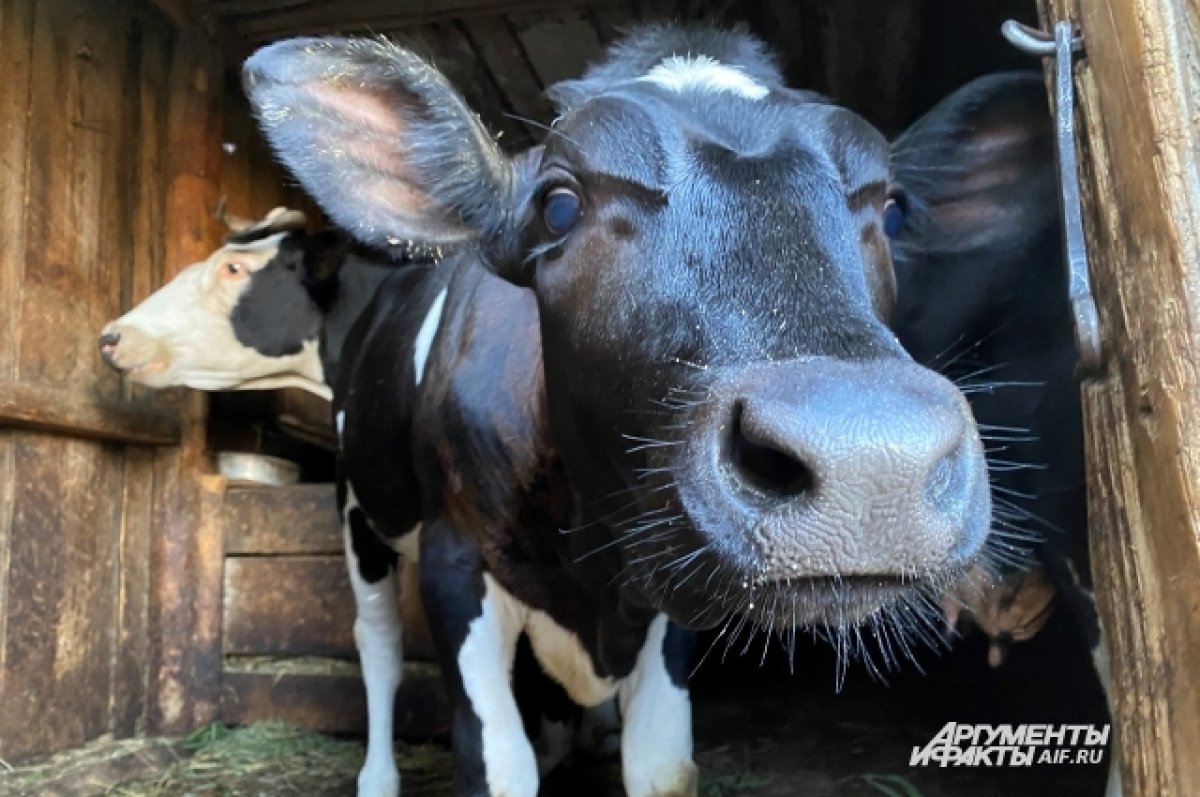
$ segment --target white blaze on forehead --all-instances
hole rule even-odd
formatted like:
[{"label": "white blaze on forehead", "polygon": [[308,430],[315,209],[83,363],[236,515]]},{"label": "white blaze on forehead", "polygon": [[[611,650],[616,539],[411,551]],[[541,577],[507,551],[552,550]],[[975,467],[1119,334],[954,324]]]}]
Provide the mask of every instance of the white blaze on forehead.
[{"label": "white blaze on forehead", "polygon": [[421,384],[426,363],[439,323],[447,293],[447,289],[443,288],[430,307],[420,327],[415,341],[413,358],[415,373],[415,384],[419,386]]},{"label": "white blaze on forehead", "polygon": [[756,81],[739,68],[724,64],[706,55],[686,56],[675,55],[665,59],[639,80],[654,83],[664,88],[680,93],[692,90],[724,92],[735,94],[749,100],[761,100],[769,94],[769,89]]}]

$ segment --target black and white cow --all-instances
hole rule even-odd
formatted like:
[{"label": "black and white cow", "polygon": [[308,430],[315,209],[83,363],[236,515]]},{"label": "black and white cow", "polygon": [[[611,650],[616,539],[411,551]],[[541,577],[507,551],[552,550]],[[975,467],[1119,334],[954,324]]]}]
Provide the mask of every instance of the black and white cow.
[{"label": "black and white cow", "polygon": [[426,260],[434,253],[405,247],[395,260],[364,249],[343,234],[333,231],[307,235],[303,213],[280,207],[256,223],[236,222],[225,242],[205,260],[186,267],[174,279],[102,330],[98,344],[104,360],[130,380],[154,388],[185,386],[203,390],[246,390],[297,387],[328,399],[345,337],[385,276],[399,262]]},{"label": "black and white cow", "polygon": [[[581,705],[620,699],[624,782],[630,797],[696,794],[686,677],[688,636],[680,630],[746,622],[770,628],[868,625],[884,646],[904,647],[905,624],[984,554],[992,517],[983,449],[967,404],[953,384],[912,362],[886,325],[894,300],[893,260],[919,257],[935,231],[956,228],[1003,247],[1022,234],[1019,215],[997,211],[1036,164],[1011,159],[1045,122],[1018,112],[1028,77],[983,80],[948,100],[943,110],[961,123],[913,129],[895,153],[861,117],[788,87],[755,39],[706,29],[650,28],[624,40],[582,78],[553,87],[560,115],[544,146],[513,160],[504,156],[442,75],[405,49],[377,39],[299,39],[270,45],[246,63],[246,85],[262,126],[284,161],[337,222],[370,245],[412,238],[457,250],[436,269],[399,270],[385,280],[348,340],[333,394],[342,450],[341,495],[372,728],[359,794],[395,795],[399,780],[390,752],[390,710],[401,672],[392,547],[420,525],[422,590],[454,704],[457,793],[533,796],[539,775],[509,684],[514,647],[525,633],[544,669]],[[943,158],[964,149],[978,157],[939,182]]]}]

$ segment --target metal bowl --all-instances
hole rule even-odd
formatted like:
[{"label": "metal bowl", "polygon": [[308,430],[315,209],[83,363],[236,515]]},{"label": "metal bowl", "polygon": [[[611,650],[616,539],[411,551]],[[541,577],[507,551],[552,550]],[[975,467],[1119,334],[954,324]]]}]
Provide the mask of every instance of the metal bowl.
[{"label": "metal bowl", "polygon": [[217,471],[233,482],[276,486],[286,486],[298,483],[300,476],[300,465],[281,458],[255,453],[224,451],[217,454]]}]

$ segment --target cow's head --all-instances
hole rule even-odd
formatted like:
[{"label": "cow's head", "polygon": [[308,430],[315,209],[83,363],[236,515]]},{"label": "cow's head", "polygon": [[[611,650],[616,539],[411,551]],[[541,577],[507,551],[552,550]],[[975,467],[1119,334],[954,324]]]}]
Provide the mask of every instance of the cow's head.
[{"label": "cow's head", "polygon": [[103,358],[131,381],[153,387],[185,386],[206,390],[260,389],[295,386],[329,397],[318,349],[322,318],[321,295],[347,253],[347,239],[331,233],[307,236],[303,231],[305,220],[302,213],[277,207],[258,223],[237,226],[223,245],[203,261],[190,265],[166,285],[104,328],[98,341]]},{"label": "cow's head", "polygon": [[[403,237],[471,247],[491,270],[535,292],[540,312],[547,398],[553,432],[579,500],[578,556],[617,556],[636,595],[685,624],[701,627],[733,612],[767,625],[885,620],[883,609],[929,585],[936,591],[979,556],[990,526],[990,501],[984,456],[969,408],[951,382],[911,362],[885,324],[894,298],[893,257],[910,211],[935,226],[937,211],[903,189],[911,174],[926,180],[940,167],[936,159],[972,138],[993,136],[1002,155],[1006,136],[1021,136],[1022,118],[975,130],[969,121],[1005,92],[1003,84],[963,101],[957,141],[909,140],[905,171],[897,170],[885,138],[855,113],[786,87],[755,39],[726,33],[653,28],[629,38],[582,79],[553,87],[560,115],[541,149],[515,160],[505,156],[442,74],[407,50],[380,39],[296,39],[270,45],[247,61],[244,80],[262,127],[282,159],[337,222],[370,244]],[[985,158],[961,178],[962,202],[944,205],[955,221],[990,224],[988,184],[1013,177],[1020,167]]]}]

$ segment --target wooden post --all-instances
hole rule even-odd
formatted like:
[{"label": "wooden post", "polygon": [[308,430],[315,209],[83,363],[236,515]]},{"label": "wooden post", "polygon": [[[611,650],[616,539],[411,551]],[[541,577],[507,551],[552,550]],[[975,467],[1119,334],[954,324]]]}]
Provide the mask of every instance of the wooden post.
[{"label": "wooden post", "polygon": [[1194,0],[1040,0],[1044,26],[1068,17],[1080,27],[1088,55],[1077,69],[1088,245],[1107,353],[1105,374],[1084,388],[1092,562],[1099,606],[1110,648],[1116,737],[1126,797],[1200,794],[1200,368],[1200,140],[1196,128],[1200,105],[1200,79],[1195,70],[1200,13]]},{"label": "wooden post", "polygon": [[[219,697],[221,662],[220,631],[223,546],[220,507],[225,481],[209,474],[205,437],[206,397],[196,390],[179,394],[183,436],[179,448],[159,456],[155,493],[157,524],[155,624],[159,644],[148,728],[154,733],[180,733],[216,718]],[[221,241],[221,231],[212,214],[220,192],[222,75],[219,48],[203,31],[180,29],[171,66],[168,179],[164,255],[169,279],[175,271],[207,256]]]}]

